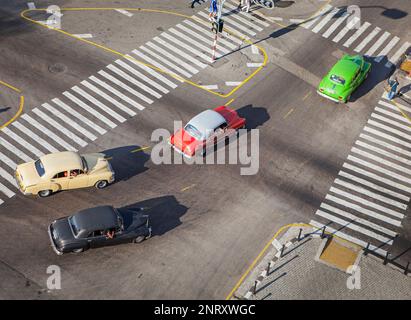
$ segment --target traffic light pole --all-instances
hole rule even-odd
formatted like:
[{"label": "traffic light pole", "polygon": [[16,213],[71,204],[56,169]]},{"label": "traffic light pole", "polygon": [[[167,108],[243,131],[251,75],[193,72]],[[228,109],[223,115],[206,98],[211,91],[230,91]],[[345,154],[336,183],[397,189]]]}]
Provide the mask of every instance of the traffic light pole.
[{"label": "traffic light pole", "polygon": [[218,34],[220,31],[220,22],[222,11],[222,10],[225,0],[219,0],[218,3],[218,10],[217,14],[215,30],[215,35],[212,50],[212,62],[215,62],[216,58],[216,51],[218,38]]}]

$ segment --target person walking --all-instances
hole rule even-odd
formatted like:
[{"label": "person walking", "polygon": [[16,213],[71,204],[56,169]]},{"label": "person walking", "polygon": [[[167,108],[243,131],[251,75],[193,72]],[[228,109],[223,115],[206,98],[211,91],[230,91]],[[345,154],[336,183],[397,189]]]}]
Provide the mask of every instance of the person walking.
[{"label": "person walking", "polygon": [[191,7],[192,8],[194,8],[195,3],[198,3],[200,6],[201,4],[200,0],[192,0]]},{"label": "person walking", "polygon": [[398,78],[396,77],[392,80],[388,79],[388,85],[390,86],[390,90],[387,95],[389,100],[391,100],[397,95],[397,91],[399,84]]},{"label": "person walking", "polygon": [[209,20],[212,22],[214,22],[218,12],[218,7],[217,0],[211,0],[209,11]]},{"label": "person walking", "polygon": [[241,0],[241,4],[242,6],[241,10],[247,12],[248,14],[251,4],[251,0]]}]

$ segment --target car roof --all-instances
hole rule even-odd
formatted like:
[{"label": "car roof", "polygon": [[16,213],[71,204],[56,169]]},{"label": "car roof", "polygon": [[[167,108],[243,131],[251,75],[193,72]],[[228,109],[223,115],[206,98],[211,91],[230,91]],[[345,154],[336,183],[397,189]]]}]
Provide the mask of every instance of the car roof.
[{"label": "car roof", "polygon": [[77,213],[73,215],[73,220],[78,228],[79,232],[85,231],[89,232],[99,230],[105,230],[117,227],[118,225],[118,216],[116,210],[111,206],[100,206],[98,207],[90,208],[82,210]]},{"label": "car roof", "polygon": [[42,162],[46,172],[54,173],[68,170],[81,169],[83,168],[83,164],[80,156],[78,153],[71,151],[66,151],[62,152],[54,153],[45,155],[40,158],[41,162]]},{"label": "car roof", "polygon": [[212,130],[216,128],[225,122],[226,122],[226,119],[219,113],[213,110],[205,110],[190,120],[188,123],[198,129],[201,133],[205,133],[208,130]]},{"label": "car roof", "polygon": [[351,79],[352,77],[359,68],[360,66],[356,63],[353,61],[349,59],[343,58],[336,63],[330,71],[330,75],[332,74],[336,75],[341,76],[347,80]]}]

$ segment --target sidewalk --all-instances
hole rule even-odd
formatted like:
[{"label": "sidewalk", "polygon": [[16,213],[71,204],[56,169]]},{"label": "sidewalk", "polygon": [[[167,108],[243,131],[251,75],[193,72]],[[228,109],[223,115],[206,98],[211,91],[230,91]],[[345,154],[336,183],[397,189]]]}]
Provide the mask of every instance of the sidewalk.
[{"label": "sidewalk", "polygon": [[[299,227],[291,227],[278,241],[274,239],[273,244],[264,257],[235,292],[233,299],[266,300],[293,299],[398,299],[411,299],[411,271],[406,275],[400,270],[390,265],[384,265],[384,261],[369,254],[364,255],[364,250],[359,247],[348,245],[343,251],[331,247],[334,240],[338,247],[340,240],[328,237],[321,239],[320,235],[321,231],[307,236],[298,241]],[[345,260],[353,259],[354,265],[359,267],[352,275],[341,270],[329,263],[322,261],[325,259],[334,262],[338,265],[343,266]],[[311,233],[313,229],[309,227],[304,227],[302,235]],[[268,275],[267,271],[268,261],[276,260],[270,267]],[[280,257],[281,249],[284,244],[286,245],[282,257]],[[254,294],[253,290],[257,279],[257,286]],[[332,251],[326,254],[325,250]]]}]

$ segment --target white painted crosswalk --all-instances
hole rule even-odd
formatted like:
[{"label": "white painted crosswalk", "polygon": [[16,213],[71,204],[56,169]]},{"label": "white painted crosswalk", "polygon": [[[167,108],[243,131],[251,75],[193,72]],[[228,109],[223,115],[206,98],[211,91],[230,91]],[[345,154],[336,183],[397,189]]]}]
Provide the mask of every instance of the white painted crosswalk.
[{"label": "white painted crosswalk", "polygon": [[324,200],[317,211],[314,218],[310,223],[314,226],[320,228],[325,227],[327,231],[333,233],[362,246],[367,246],[383,256],[387,251],[400,231],[410,199],[411,191],[411,135],[408,134],[410,126],[405,124],[404,118],[398,110],[392,103],[385,99],[383,95],[359,137],[352,148],[342,169],[338,174]]},{"label": "white painted crosswalk", "polygon": [[[214,39],[206,8],[202,9],[190,18],[185,19],[124,56],[63,92],[60,96],[36,106],[6,128],[0,130],[0,204],[16,194],[17,186],[13,175],[17,164],[34,160],[46,154],[67,150],[77,151],[132,117],[138,116],[139,113],[182,83],[210,65],[211,59],[211,46]],[[241,50],[244,43],[239,37],[248,39],[270,26],[270,22],[261,17],[256,20],[255,15],[242,13],[237,10],[224,10],[225,25],[230,32],[224,31],[221,35],[217,52],[218,56],[229,54],[234,51]],[[134,16],[130,11],[116,10],[119,19],[128,19]],[[209,90],[217,90],[219,86],[212,84],[203,86]],[[234,0],[227,0],[226,5],[236,7]],[[240,82],[229,82],[230,87]],[[92,35],[76,35],[84,37]]]}]

